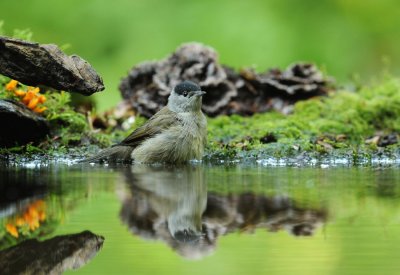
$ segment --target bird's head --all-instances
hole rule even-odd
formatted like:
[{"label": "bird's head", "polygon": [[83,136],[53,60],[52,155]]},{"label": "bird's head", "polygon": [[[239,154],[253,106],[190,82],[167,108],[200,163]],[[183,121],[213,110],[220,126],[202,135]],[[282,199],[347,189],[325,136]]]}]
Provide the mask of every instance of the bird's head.
[{"label": "bird's head", "polygon": [[189,81],[185,81],[175,86],[170,95],[168,99],[168,107],[173,111],[178,112],[193,112],[200,111],[202,102],[202,97],[205,93],[196,83]]},{"label": "bird's head", "polygon": [[185,243],[196,243],[201,239],[202,235],[202,228],[201,213],[181,213],[183,209],[181,209],[173,213],[168,217],[167,225],[171,235],[174,239],[180,242]]}]

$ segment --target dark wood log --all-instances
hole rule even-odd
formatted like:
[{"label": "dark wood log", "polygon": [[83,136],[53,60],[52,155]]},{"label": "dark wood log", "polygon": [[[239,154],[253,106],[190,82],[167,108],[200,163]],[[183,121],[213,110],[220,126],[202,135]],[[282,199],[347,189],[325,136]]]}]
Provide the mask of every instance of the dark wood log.
[{"label": "dark wood log", "polygon": [[41,44],[0,36],[0,73],[6,76],[19,81],[24,84],[32,86],[44,85],[58,90],[62,90],[80,93],[84,95],[91,95],[92,93],[104,90],[103,82],[101,78],[88,62],[76,55],[67,56],[55,44]]},{"label": "dark wood log", "polygon": [[11,147],[17,145],[22,145],[31,142],[35,142],[39,141],[48,135],[50,130],[48,123],[43,117],[39,116],[24,105],[11,100],[0,100],[0,124],[2,129],[0,136],[0,147]]}]

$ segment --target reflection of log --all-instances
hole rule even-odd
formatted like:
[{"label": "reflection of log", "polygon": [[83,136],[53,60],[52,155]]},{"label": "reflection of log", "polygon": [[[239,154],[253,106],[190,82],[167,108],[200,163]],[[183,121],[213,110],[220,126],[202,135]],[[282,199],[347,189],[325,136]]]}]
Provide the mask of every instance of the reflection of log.
[{"label": "reflection of log", "polygon": [[253,233],[256,228],[265,228],[271,232],[276,232],[284,229],[295,236],[310,236],[314,234],[315,230],[323,224],[327,218],[327,214],[325,210],[302,207],[298,207],[296,202],[285,196],[274,196],[270,197],[249,192],[236,195],[231,195],[227,197],[222,197],[218,194],[209,193],[208,196],[207,208],[203,215],[203,220],[208,228],[218,229],[225,233],[235,232],[237,230]]},{"label": "reflection of log", "polygon": [[45,137],[49,132],[49,127],[47,122],[44,118],[39,116],[25,106],[12,101],[4,100],[0,100],[0,122],[2,129],[2,133],[0,136],[0,147],[6,147],[24,144],[37,141]]},{"label": "reflection of log", "polygon": [[43,85],[51,87],[58,90],[64,90],[77,92],[88,95],[104,89],[102,79],[90,65],[90,64],[78,56],[74,55],[70,56],[65,55],[56,45],[50,44],[41,44],[0,36],[0,73],[28,85],[34,86]]},{"label": "reflection of log", "polygon": [[[0,167],[0,219],[16,214],[20,209],[24,209],[26,205],[38,199],[42,198],[51,191],[55,192],[48,181],[48,177],[43,177],[42,174],[37,171],[33,172],[32,170],[13,167]],[[2,244],[0,240],[0,250],[2,246]]]},{"label": "reflection of log", "polygon": [[60,236],[41,242],[34,239],[23,242],[13,247],[0,251],[0,269],[2,274],[60,274],[69,269],[76,269],[87,263],[91,258],[95,256],[98,251],[102,246],[104,238],[87,231],[82,232],[82,233]]},{"label": "reflection of log", "polygon": [[166,104],[169,93],[175,85],[184,80],[191,80],[198,83],[207,94],[203,98],[203,110],[207,115],[214,116],[224,114],[231,114],[250,115],[254,113],[268,111],[273,109],[285,113],[289,112],[296,101],[319,95],[326,95],[328,91],[328,81],[314,65],[301,63],[290,66],[285,70],[273,69],[260,74],[250,69],[245,69],[239,72],[218,63],[218,56],[215,50],[198,43],[189,43],[183,45],[167,58],[154,62],[146,62],[138,65],[131,69],[128,76],[121,81],[120,88],[123,98],[132,105],[133,109],[143,116],[149,117]]}]

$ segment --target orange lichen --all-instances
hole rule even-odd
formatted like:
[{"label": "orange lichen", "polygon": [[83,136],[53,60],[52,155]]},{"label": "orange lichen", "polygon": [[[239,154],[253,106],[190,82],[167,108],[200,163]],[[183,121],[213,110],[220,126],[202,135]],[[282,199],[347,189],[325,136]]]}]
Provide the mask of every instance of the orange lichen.
[{"label": "orange lichen", "polygon": [[22,90],[16,90],[14,93],[16,96],[21,97],[25,96],[26,94],[26,92]]},{"label": "orange lichen", "polygon": [[14,80],[11,80],[10,82],[6,84],[5,89],[8,91],[14,91],[16,88],[18,84],[18,81]]},{"label": "orange lichen", "polygon": [[30,100],[34,97],[34,95],[30,90],[28,93],[27,91],[25,95],[22,99],[22,102],[25,104],[29,104]]},{"label": "orange lichen", "polygon": [[38,97],[34,97],[34,98],[31,99],[33,100],[30,100],[27,106],[28,108],[32,110],[36,108],[37,104],[39,103],[39,99]]},{"label": "orange lichen", "polygon": [[38,93],[38,90],[29,90],[29,88],[22,100],[24,103],[24,104],[28,105],[30,102],[32,100],[36,98],[36,94]]},{"label": "orange lichen", "polygon": [[43,107],[45,106],[41,107],[37,107],[32,110],[37,113],[41,113],[45,111],[46,109],[47,111],[47,107]]},{"label": "orange lichen", "polygon": [[15,221],[16,226],[20,227],[24,225],[25,224],[26,224],[25,220],[22,218],[20,217],[16,219],[16,223]]},{"label": "orange lichen", "polygon": [[37,229],[38,227],[39,229],[40,224],[38,219],[33,219],[29,224],[28,222],[30,230],[33,231]]},{"label": "orange lichen", "polygon": [[47,100],[45,96],[43,95],[41,95],[37,98],[39,98],[39,103],[43,103]]},{"label": "orange lichen", "polygon": [[32,205],[34,208],[41,209],[45,207],[45,202],[42,200],[38,200],[34,202],[33,201]]},{"label": "orange lichen", "polygon": [[6,84],[6,90],[14,93],[15,96],[19,97],[22,102],[30,109],[37,113],[42,113],[48,108],[43,106],[38,106],[38,104],[42,104],[46,101],[46,97],[44,95],[40,94],[40,90],[38,87],[34,87],[28,86],[26,91],[25,91],[21,89],[17,89],[18,81],[14,80],[11,80],[10,82]]},{"label": "orange lichen", "polygon": [[46,213],[44,211],[40,211],[39,214],[39,221],[44,221],[46,218]]}]

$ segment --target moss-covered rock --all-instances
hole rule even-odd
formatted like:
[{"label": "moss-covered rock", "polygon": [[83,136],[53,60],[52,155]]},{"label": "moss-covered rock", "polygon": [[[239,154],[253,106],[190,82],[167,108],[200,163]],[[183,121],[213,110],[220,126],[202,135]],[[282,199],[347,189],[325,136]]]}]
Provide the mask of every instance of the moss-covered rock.
[{"label": "moss-covered rock", "polygon": [[400,131],[400,80],[392,77],[384,77],[380,81],[356,91],[341,90],[326,97],[316,97],[309,100],[296,103],[293,113],[287,116],[274,112],[259,114],[250,117],[230,116],[232,117],[223,116],[209,120],[209,141],[207,153],[207,158],[222,157],[234,157],[253,156],[264,157],[268,156],[277,157],[282,157],[298,155],[304,152],[314,155],[332,154],[349,155],[358,154],[362,152],[368,155],[380,152],[395,152],[399,147],[398,142],[385,149],[379,148],[378,144],[373,142],[366,143],[367,139],[371,137],[383,138],[387,135],[397,136]]}]

